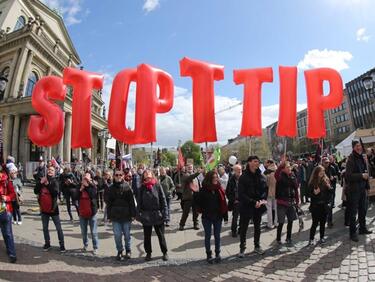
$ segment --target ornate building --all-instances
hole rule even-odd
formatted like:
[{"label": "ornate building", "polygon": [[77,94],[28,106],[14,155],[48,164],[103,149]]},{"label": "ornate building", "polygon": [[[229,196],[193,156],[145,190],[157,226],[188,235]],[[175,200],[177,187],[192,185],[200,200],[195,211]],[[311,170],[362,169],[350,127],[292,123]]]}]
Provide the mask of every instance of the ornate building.
[{"label": "ornate building", "polygon": [[31,95],[36,82],[43,76],[51,75],[62,76],[63,69],[68,66],[75,67],[81,63],[78,55],[70,38],[61,16],[38,0],[0,0],[0,129],[0,150],[2,146],[4,159],[7,155],[12,155],[19,162],[25,166],[27,170],[31,171],[42,154],[49,158],[58,156],[65,162],[70,162],[73,155],[82,160],[82,155],[90,158],[94,164],[104,160],[106,146],[103,138],[98,137],[98,133],[106,127],[106,121],[103,117],[104,105],[100,92],[94,92],[92,98],[92,130],[93,148],[84,150],[79,149],[71,150],[72,94],[68,91],[65,101],[58,103],[65,113],[65,132],[60,144],[51,148],[41,148],[33,144],[27,136],[27,131],[30,115],[36,114],[31,104]]}]

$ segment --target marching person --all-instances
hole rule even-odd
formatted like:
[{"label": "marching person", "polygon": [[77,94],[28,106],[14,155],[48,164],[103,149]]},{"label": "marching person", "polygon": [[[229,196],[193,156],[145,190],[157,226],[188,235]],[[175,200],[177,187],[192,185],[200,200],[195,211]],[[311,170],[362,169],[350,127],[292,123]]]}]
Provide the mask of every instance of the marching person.
[{"label": "marching person", "polygon": [[137,207],[139,219],[143,226],[144,238],[144,246],[146,254],[145,260],[149,262],[152,258],[152,249],[151,242],[152,228],[154,228],[159,240],[159,244],[163,255],[162,259],[167,262],[168,258],[168,251],[164,233],[165,229],[164,224],[167,218],[167,206],[165,196],[163,190],[151,170],[148,169],[143,172],[142,179],[142,184],[140,188],[137,201],[138,205]]},{"label": "marching person", "polygon": [[368,230],[366,226],[367,201],[369,185],[368,178],[369,180],[369,174],[367,170],[365,160],[362,154],[363,150],[361,143],[355,139],[352,143],[353,150],[347,161],[345,174],[347,187],[347,192],[350,222],[350,239],[355,242],[359,241],[357,233],[356,218],[358,212],[359,230],[359,234],[364,235],[371,234],[373,231]]},{"label": "marching person", "polygon": [[324,239],[325,232],[325,226],[327,218],[329,208],[330,198],[331,193],[330,190],[332,189],[329,178],[325,174],[323,166],[319,165],[314,168],[311,178],[308,185],[309,194],[311,197],[311,203],[309,209],[311,213],[312,217],[312,225],[310,231],[310,238],[309,243],[310,245],[314,244],[314,239],[317,227],[319,224],[320,238],[319,244],[325,244],[325,237]]},{"label": "marching person", "polygon": [[267,190],[266,181],[259,168],[260,162],[259,158],[256,156],[249,156],[247,163],[246,169],[239,179],[238,190],[240,205],[240,250],[239,257],[243,259],[246,246],[246,235],[251,218],[254,224],[254,251],[259,254],[265,254],[260,245],[260,237],[261,231],[260,227],[261,223],[261,218],[266,209]]},{"label": "marching person", "polygon": [[83,251],[86,252],[88,248],[88,226],[89,224],[91,233],[93,246],[93,254],[96,255],[98,254],[98,242],[99,244],[97,226],[98,226],[97,219],[97,191],[96,187],[93,182],[90,172],[84,173],[80,189],[79,208],[80,225],[83,243]]},{"label": "marching person", "polygon": [[215,262],[220,264],[221,260],[220,252],[221,252],[220,236],[223,219],[227,214],[228,209],[225,197],[225,192],[219,181],[219,176],[217,172],[213,171],[209,171],[203,180],[202,187],[197,195],[197,203],[198,209],[202,214],[202,222],[205,234],[205,246],[207,257],[207,262],[212,265],[213,261],[210,241],[213,227],[213,230],[215,242]]},{"label": "marching person", "polygon": [[169,227],[170,217],[171,210],[170,207],[172,196],[175,189],[175,187],[174,183],[172,179],[168,174],[167,176],[166,169],[163,167],[161,167],[160,170],[160,174],[159,181],[160,179],[160,184],[162,187],[166,198],[167,206],[167,219],[165,225],[167,227]]},{"label": "marching person", "polygon": [[223,189],[226,190],[229,179],[229,177],[225,170],[225,167],[221,166],[218,169],[218,171],[220,183]]},{"label": "marching person", "polygon": [[12,229],[12,213],[13,209],[12,202],[16,199],[16,194],[12,182],[8,180],[7,174],[3,171],[0,171],[0,227],[3,238],[6,248],[7,254],[11,263],[15,263],[17,260],[13,234]]},{"label": "marching person", "polygon": [[200,172],[194,173],[194,168],[192,164],[187,165],[186,173],[182,177],[182,186],[183,190],[182,199],[182,207],[183,209],[181,218],[179,230],[183,231],[187,219],[191,209],[193,214],[193,225],[195,230],[199,230],[198,215],[195,203],[194,202],[194,193],[197,193],[199,190],[199,182],[197,178],[200,174]]},{"label": "marching person", "polygon": [[228,198],[228,209],[233,212],[232,213],[232,220],[231,227],[232,237],[236,238],[239,232],[238,228],[239,208],[238,186],[239,181],[240,177],[242,174],[242,167],[239,165],[234,165],[233,168],[233,173],[230,178],[228,182],[227,189],[225,190],[227,198]]},{"label": "marching person", "polygon": [[267,163],[267,168],[264,174],[266,177],[266,181],[268,189],[267,204],[267,228],[269,229],[273,229],[276,224],[277,226],[277,205],[275,196],[276,190],[276,181],[275,174],[277,167],[274,161],[272,160],[268,160]]},{"label": "marching person", "polygon": [[9,181],[11,181],[13,185],[15,192],[16,197],[14,201],[12,202],[13,206],[13,223],[18,225],[22,225],[22,219],[21,215],[20,206],[22,203],[22,182],[20,178],[18,178],[18,171],[16,167],[14,167],[10,170],[9,174],[10,178]]},{"label": "marching person", "polygon": [[103,212],[104,204],[104,181],[102,175],[102,171],[99,169],[97,169],[95,173],[96,173],[93,180],[94,180],[94,184],[96,185],[97,189],[97,205],[101,212]]},{"label": "marching person", "polygon": [[66,167],[65,167],[63,172],[60,177],[61,178],[61,182],[62,190],[66,203],[67,211],[71,222],[72,220],[73,222],[73,216],[71,210],[72,203],[75,207],[76,211],[79,217],[78,205],[79,191],[79,184],[73,173],[71,172],[70,168]]},{"label": "marching person", "polygon": [[285,216],[287,219],[287,233],[286,242],[288,245],[292,245],[291,235],[292,233],[293,221],[297,219],[297,215],[296,206],[299,202],[298,185],[294,175],[292,172],[292,168],[289,162],[285,162],[281,163],[275,173],[275,177],[277,181],[276,186],[277,213],[278,217],[277,237],[276,240],[278,244],[281,244],[281,235],[283,227],[285,220]]},{"label": "marching person", "polygon": [[103,197],[105,205],[103,217],[104,226],[106,224],[107,218],[108,217],[107,214],[108,198],[112,181],[112,173],[107,169],[106,169],[103,174],[103,180],[104,190]]},{"label": "marching person", "polygon": [[58,236],[60,247],[60,252],[65,252],[64,236],[63,234],[57,201],[58,194],[59,190],[59,186],[58,181],[55,176],[55,168],[51,165],[47,170],[47,176],[42,178],[36,183],[36,187],[34,189],[34,193],[38,195],[38,199],[40,207],[42,223],[43,227],[43,232],[45,243],[43,247],[43,251],[48,251],[51,247],[50,242],[49,227],[49,221],[51,218],[54,223]]},{"label": "marching person", "polygon": [[[131,188],[124,178],[124,174],[121,169],[116,169],[113,183],[109,188],[107,204],[108,219],[112,221],[112,224],[117,253],[116,259],[119,261],[123,259],[131,259],[131,222],[136,218],[136,210],[134,196]],[[124,247],[122,243],[122,237],[124,236],[126,254],[123,256]]]},{"label": "marching person", "polygon": [[329,178],[331,187],[332,189],[328,190],[330,191],[330,200],[328,213],[327,218],[327,224],[329,228],[333,228],[333,211],[335,200],[335,193],[337,178],[337,173],[336,168],[332,165],[330,161],[327,157],[323,157],[322,160],[322,164],[325,170],[325,175]]}]

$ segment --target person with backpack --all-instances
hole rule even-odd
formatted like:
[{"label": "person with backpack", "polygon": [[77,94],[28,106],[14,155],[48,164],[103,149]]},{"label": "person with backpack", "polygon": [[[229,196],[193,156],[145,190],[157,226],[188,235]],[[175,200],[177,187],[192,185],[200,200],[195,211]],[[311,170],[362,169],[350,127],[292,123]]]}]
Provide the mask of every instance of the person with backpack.
[{"label": "person with backpack", "polygon": [[167,216],[167,220],[165,226],[169,228],[170,216],[171,211],[170,207],[172,196],[175,189],[175,187],[174,183],[172,179],[168,174],[167,176],[166,169],[163,167],[161,167],[160,170],[160,174],[159,178],[160,184],[162,187],[166,198],[168,210]]},{"label": "person with backpack", "polygon": [[[130,232],[131,228],[131,222],[135,219],[136,215],[136,209],[134,197],[132,190],[128,183],[125,181],[123,172],[121,169],[117,169],[115,172],[113,184],[109,188],[107,207],[108,215],[108,219],[112,221],[112,225],[117,252],[118,252],[116,258],[119,261],[123,259],[131,259],[131,236]],[[124,257],[123,253],[124,249],[122,242],[122,238],[124,234],[125,242],[125,249],[126,253]]]},{"label": "person with backpack", "polygon": [[164,193],[154,174],[151,170],[147,169],[142,173],[142,184],[140,188],[137,201],[138,207],[137,205],[139,221],[143,224],[144,240],[144,246],[146,254],[145,260],[150,262],[151,258],[152,250],[151,242],[152,228],[154,228],[159,240],[159,244],[163,255],[162,259],[167,262],[168,258],[167,252],[168,252],[167,246],[164,234],[165,229],[164,224],[167,218],[167,205]]},{"label": "person with backpack", "polygon": [[[202,213],[202,223],[204,228],[205,238],[205,248],[207,256],[207,262],[211,264],[215,261],[217,263],[221,262],[220,251],[221,253],[220,235],[222,226],[223,218],[227,216],[228,207],[226,201],[225,192],[220,182],[219,174],[215,171],[210,171],[206,174],[202,183],[202,187],[196,197],[196,200],[198,211]],[[212,254],[210,241],[213,227],[213,231],[215,240],[215,259],[212,258]]]},{"label": "person with backpack", "polygon": [[93,254],[96,255],[98,254],[98,236],[97,225],[98,227],[97,218],[97,190],[95,186],[91,177],[91,173],[87,172],[83,175],[80,191],[79,204],[79,209],[80,225],[83,242],[83,251],[86,252],[88,248],[88,226],[89,224],[91,233],[93,246]]},{"label": "person with backpack", "polygon": [[0,227],[4,242],[5,242],[7,254],[11,263],[15,263],[17,260],[15,247],[13,234],[12,229],[12,213],[13,209],[12,202],[15,200],[16,196],[12,182],[8,180],[7,174],[3,171],[0,171]]},{"label": "person with backpack", "polygon": [[22,203],[22,183],[20,179],[17,175],[18,171],[16,167],[14,167],[10,170],[9,175],[9,181],[11,181],[14,188],[16,197],[14,201],[12,202],[13,208],[13,224],[22,225],[22,219],[21,215],[20,206]]},{"label": "person with backpack", "polygon": [[63,231],[61,226],[61,222],[59,214],[59,210],[57,202],[58,193],[59,189],[59,185],[58,181],[55,177],[55,168],[51,165],[47,170],[47,176],[42,178],[36,183],[36,187],[34,189],[34,193],[38,196],[38,200],[40,207],[41,216],[43,228],[43,232],[45,243],[43,247],[43,251],[47,251],[51,248],[49,230],[49,220],[52,219],[56,228],[58,236],[60,248],[60,252],[65,252],[65,248]]}]

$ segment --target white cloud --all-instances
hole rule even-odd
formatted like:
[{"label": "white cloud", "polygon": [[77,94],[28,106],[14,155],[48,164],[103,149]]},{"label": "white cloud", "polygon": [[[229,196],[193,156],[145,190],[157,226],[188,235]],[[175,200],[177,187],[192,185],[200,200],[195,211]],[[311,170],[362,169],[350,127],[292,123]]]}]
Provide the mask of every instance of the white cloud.
[{"label": "white cloud", "polygon": [[143,7],[143,10],[145,10],[147,14],[148,13],[154,10],[159,6],[160,6],[159,0],[145,0]]},{"label": "white cloud", "polygon": [[298,69],[305,69],[316,68],[327,67],[335,69],[339,71],[349,68],[348,62],[353,58],[352,54],[349,51],[331,50],[326,49],[322,50],[314,49],[308,51],[305,55],[303,59],[298,64]]},{"label": "white cloud", "polygon": [[359,41],[368,42],[371,36],[370,37],[367,33],[366,35],[366,30],[365,28],[361,28],[359,29],[358,29],[356,33],[356,37],[357,41]]},{"label": "white cloud", "polygon": [[88,10],[83,11],[82,8],[83,0],[43,0],[41,1],[52,9],[57,11],[57,12],[63,16],[65,24],[68,26],[80,23],[82,21],[82,17],[87,15],[88,14]]}]

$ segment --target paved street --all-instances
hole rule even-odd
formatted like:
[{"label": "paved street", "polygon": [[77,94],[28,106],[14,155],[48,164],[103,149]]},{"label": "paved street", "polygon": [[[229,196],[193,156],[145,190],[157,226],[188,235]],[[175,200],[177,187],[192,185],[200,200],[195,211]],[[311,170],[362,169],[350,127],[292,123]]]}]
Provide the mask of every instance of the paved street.
[{"label": "paved street", "polygon": [[[95,257],[89,252],[83,255],[79,250],[82,246],[80,231],[78,221],[72,223],[67,220],[67,214],[64,206],[60,206],[62,215],[67,253],[63,254],[58,253],[56,233],[51,222],[51,238],[54,248],[47,253],[42,251],[43,240],[41,222],[38,213],[36,200],[30,187],[24,187],[26,201],[22,212],[26,212],[22,226],[14,226],[14,233],[16,237],[18,260],[17,264],[9,264],[2,243],[0,250],[0,279],[15,281],[87,281],[91,279],[97,281],[114,281],[118,280],[135,281],[265,281],[273,280],[282,281],[308,281],[325,280],[360,281],[375,280],[375,233],[367,237],[360,236],[360,243],[354,243],[348,240],[348,231],[343,224],[343,210],[337,207],[334,214],[335,224],[333,229],[327,229],[327,243],[322,247],[318,245],[307,248],[308,233],[311,223],[309,214],[305,215],[305,228],[299,233],[297,221],[295,222],[293,238],[295,245],[291,248],[284,247],[280,249],[274,246],[276,231],[263,229],[261,239],[262,245],[267,254],[261,256],[251,253],[253,249],[252,239],[248,239],[248,255],[243,259],[237,258],[239,239],[230,237],[230,225],[224,225],[222,233],[222,248],[223,262],[219,265],[206,265],[203,243],[203,230],[196,231],[192,229],[191,217],[188,219],[187,230],[177,232],[180,215],[178,202],[173,203],[172,227],[167,228],[166,235],[169,250],[170,262],[162,262],[160,258],[161,254],[155,235],[153,239],[153,261],[145,263],[143,259],[143,234],[139,223],[133,225],[132,247],[133,257],[130,261],[116,262],[113,257],[116,253],[111,226],[99,226],[99,256]],[[372,220],[375,215],[375,209],[371,204],[368,214],[370,229],[374,226]],[[337,203],[339,204],[341,189],[337,189]],[[249,228],[249,236],[252,237],[252,228]],[[99,213],[99,218],[104,214]]]}]

